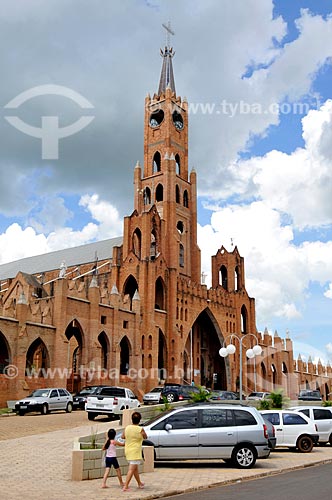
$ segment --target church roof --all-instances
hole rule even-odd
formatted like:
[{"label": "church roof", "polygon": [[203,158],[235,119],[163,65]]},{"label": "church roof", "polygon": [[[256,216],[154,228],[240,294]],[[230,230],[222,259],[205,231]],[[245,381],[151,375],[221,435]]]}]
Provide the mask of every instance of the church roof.
[{"label": "church roof", "polygon": [[114,238],[65,249],[25,258],[8,263],[0,265],[0,280],[8,278],[14,278],[20,271],[24,273],[33,274],[60,269],[61,262],[65,262],[67,267],[89,263],[94,263],[97,257],[99,261],[112,258],[113,247],[121,246],[123,241],[122,237]]},{"label": "church roof", "polygon": [[175,85],[174,76],[173,72],[172,59],[175,53],[171,47],[165,46],[165,49],[160,51],[163,58],[163,62],[162,67],[160,79],[158,93],[159,96],[166,91],[166,88],[170,87],[175,94]]}]

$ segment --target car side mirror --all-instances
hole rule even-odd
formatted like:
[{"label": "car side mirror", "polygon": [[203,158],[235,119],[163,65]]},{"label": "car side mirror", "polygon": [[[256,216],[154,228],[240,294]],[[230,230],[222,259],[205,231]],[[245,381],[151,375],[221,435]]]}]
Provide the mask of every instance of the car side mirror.
[{"label": "car side mirror", "polygon": [[168,423],[165,425],[165,430],[168,431],[170,431],[172,429],[172,425]]}]

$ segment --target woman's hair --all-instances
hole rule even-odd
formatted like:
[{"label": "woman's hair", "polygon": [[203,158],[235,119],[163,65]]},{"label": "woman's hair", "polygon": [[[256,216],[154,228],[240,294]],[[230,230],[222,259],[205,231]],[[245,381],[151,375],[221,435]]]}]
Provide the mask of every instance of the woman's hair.
[{"label": "woman's hair", "polygon": [[135,425],[139,424],[139,423],[141,419],[141,414],[138,412],[134,412],[132,415],[132,423]]},{"label": "woman's hair", "polygon": [[108,438],[103,448],[105,450],[109,448],[111,440],[114,440],[116,433],[115,428],[114,430],[113,428],[108,430]]}]

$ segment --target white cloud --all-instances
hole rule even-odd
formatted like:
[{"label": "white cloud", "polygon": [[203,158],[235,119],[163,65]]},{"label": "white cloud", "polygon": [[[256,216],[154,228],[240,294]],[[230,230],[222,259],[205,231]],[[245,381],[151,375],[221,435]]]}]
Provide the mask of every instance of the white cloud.
[{"label": "white cloud", "polygon": [[325,291],[324,296],[330,299],[332,299],[332,283],[329,283],[329,287],[328,290]]},{"label": "white cloud", "polygon": [[[309,227],[322,227],[332,225],[332,163],[326,148],[326,136],[332,137],[332,103],[330,99],[318,111],[310,111],[302,121],[305,146],[289,154],[273,151],[262,157],[256,157],[233,164],[230,168],[233,178],[237,178],[234,189],[229,195],[241,193],[242,203],[229,205],[223,208],[214,207],[210,224],[199,228],[198,235],[203,256],[202,268],[206,273],[210,268],[210,255],[215,253],[222,244],[231,251],[231,240],[238,246],[240,252],[245,258],[247,280],[246,285],[248,292],[256,298],[257,318],[261,321],[271,321],[273,317],[292,319],[301,317],[311,281],[324,286],[332,280],[332,241],[305,241],[296,245],[294,238],[294,230]],[[328,298],[332,298],[332,289],[330,284],[329,289],[323,294]],[[254,195],[259,201],[250,201]]]},{"label": "white cloud", "polygon": [[122,219],[120,220],[117,210],[109,203],[99,199],[98,195],[83,195],[80,201],[80,205],[82,205],[96,222],[89,222],[80,230],[74,230],[68,227],[60,227],[48,234],[38,234],[31,226],[24,229],[17,223],[12,224],[4,233],[0,234],[0,264],[16,260],[30,256],[45,253],[56,250],[80,245],[94,241],[118,236],[122,234]]}]

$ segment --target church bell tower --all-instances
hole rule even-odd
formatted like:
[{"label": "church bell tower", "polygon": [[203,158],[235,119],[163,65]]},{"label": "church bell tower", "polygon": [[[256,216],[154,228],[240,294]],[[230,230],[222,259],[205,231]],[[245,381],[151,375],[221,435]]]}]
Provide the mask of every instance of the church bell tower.
[{"label": "church bell tower", "polygon": [[[162,66],[158,89],[152,98],[149,94],[145,100],[144,145],[144,159],[143,176],[135,174],[135,208],[138,214],[148,210],[154,205],[163,223],[163,251],[168,267],[176,269],[179,274],[190,278],[196,282],[200,282],[200,251],[197,245],[197,208],[196,175],[194,169],[188,175],[188,105],[187,100],[176,95],[172,61],[175,53],[168,41],[164,49],[160,51],[162,59]],[[163,26],[169,31],[169,27]]]}]

